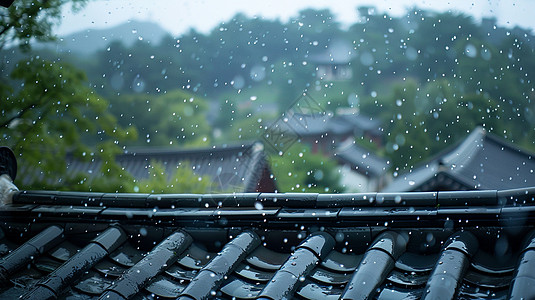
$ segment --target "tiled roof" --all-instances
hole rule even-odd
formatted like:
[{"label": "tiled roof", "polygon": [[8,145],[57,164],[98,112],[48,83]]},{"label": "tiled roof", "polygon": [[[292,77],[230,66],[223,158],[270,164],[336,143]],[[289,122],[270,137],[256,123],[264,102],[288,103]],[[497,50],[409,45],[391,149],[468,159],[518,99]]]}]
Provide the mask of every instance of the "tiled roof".
[{"label": "tiled roof", "polygon": [[344,163],[349,163],[352,167],[352,169],[364,175],[372,177],[378,177],[386,173],[389,167],[386,160],[377,156],[372,152],[358,145],[352,140],[348,140],[338,147],[335,152],[335,158]]},{"label": "tiled roof", "polygon": [[531,186],[535,183],[535,156],[487,132],[479,126],[461,143],[454,148],[448,150],[427,162],[423,163],[420,167],[415,168],[408,173],[402,174],[382,191],[388,192],[399,191],[420,191],[443,190],[501,189],[516,188]]},{"label": "tiled roof", "polygon": [[360,114],[341,115],[321,114],[297,114],[288,119],[288,126],[300,136],[317,136],[326,134],[337,135],[362,134],[365,132],[369,132],[375,135],[380,135],[379,126],[380,128],[380,121],[374,119]]},{"label": "tiled roof", "polygon": [[176,298],[185,300],[200,299],[276,299],[290,298],[309,299],[451,299],[455,298],[534,299],[535,292],[535,188],[517,190],[446,192],[344,194],[285,194],[263,193],[187,195],[110,194],[44,191],[20,191],[13,195],[13,203],[0,207],[0,298],[42,299],[46,298],[75,299],[123,299]]},{"label": "tiled roof", "polygon": [[[269,178],[269,172],[265,172],[268,167],[262,143],[257,142],[248,144],[228,145],[218,147],[194,149],[153,148],[133,149],[117,155],[116,161],[135,178],[139,180],[148,178],[151,164],[156,162],[162,164],[169,176],[173,175],[179,166],[187,166],[192,169],[193,173],[198,176],[208,176],[216,183],[213,192],[221,192],[232,191],[239,192],[274,191],[275,187],[273,180]],[[96,158],[89,161],[82,161],[72,156],[67,156],[67,172],[66,177],[73,177],[80,173],[87,174],[88,177],[99,176],[102,165],[102,161]],[[258,184],[263,180],[272,182],[270,187],[259,187]],[[27,166],[23,166],[22,173],[28,173]],[[33,169],[30,173],[37,173]],[[29,175],[26,181],[31,180]],[[31,182],[22,182],[26,184]]]}]

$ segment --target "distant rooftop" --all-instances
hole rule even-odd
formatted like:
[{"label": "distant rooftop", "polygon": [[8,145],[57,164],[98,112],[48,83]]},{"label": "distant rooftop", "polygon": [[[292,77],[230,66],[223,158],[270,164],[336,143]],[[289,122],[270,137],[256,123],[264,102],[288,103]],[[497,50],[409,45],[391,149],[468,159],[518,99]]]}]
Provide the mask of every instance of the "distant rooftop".
[{"label": "distant rooftop", "polygon": [[339,114],[335,115],[329,114],[296,114],[288,119],[288,124],[295,132],[301,136],[316,136],[326,134],[337,135],[360,134],[367,132],[371,133],[374,135],[382,135],[379,129],[381,125],[380,121],[371,117],[360,114]]},{"label": "distant rooftop", "polygon": [[[177,148],[134,148],[116,156],[116,162],[138,180],[148,178],[152,163],[160,163],[165,169],[165,173],[171,177],[179,167],[189,167],[196,176],[210,176],[210,180],[217,181],[214,192],[234,191],[239,192],[274,191],[275,187],[273,180],[269,178],[269,169],[262,144],[257,142],[247,144],[214,146],[210,148],[181,149]],[[102,161],[96,158],[86,162],[69,155],[67,159],[67,177],[73,177],[78,173],[86,174],[90,178],[94,176],[100,176]],[[22,182],[26,184],[32,179],[23,177]],[[261,181],[264,186],[259,186]]]},{"label": "distant rooftop", "polygon": [[364,175],[372,177],[378,177],[386,173],[389,167],[386,160],[377,156],[372,152],[358,145],[353,140],[349,140],[336,149],[335,158],[342,162],[350,164],[353,170]]},{"label": "distant rooftop", "polygon": [[535,155],[519,148],[478,127],[459,144],[407,173],[399,175],[393,182],[384,189],[385,192],[451,190],[495,189],[518,188],[532,186],[535,182]]}]

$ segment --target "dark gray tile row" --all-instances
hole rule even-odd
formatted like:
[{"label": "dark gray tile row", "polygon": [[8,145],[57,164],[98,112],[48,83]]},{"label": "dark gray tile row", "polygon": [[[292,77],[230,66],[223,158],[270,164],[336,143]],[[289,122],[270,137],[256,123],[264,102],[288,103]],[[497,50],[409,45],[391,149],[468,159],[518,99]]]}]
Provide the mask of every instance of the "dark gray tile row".
[{"label": "dark gray tile row", "polygon": [[119,298],[128,299],[136,294],[153,278],[164,271],[167,267],[175,262],[180,254],[191,244],[192,238],[187,234],[180,231],[177,231],[158,244],[150,253],[129,269],[118,279],[114,281],[113,285],[107,289],[100,297],[100,299]]},{"label": "dark gray tile row", "polygon": [[[232,208],[187,208],[163,209],[159,208],[77,207],[68,207],[56,205],[37,205],[22,212],[15,206],[11,211],[8,206],[2,212],[11,215],[9,221],[25,220],[30,217],[39,222],[54,222],[59,218],[65,222],[76,222],[81,219],[102,222],[118,221],[158,224],[172,227],[197,225],[201,227],[209,227],[216,225],[220,227],[243,226],[269,227],[284,226],[297,223],[310,225],[320,223],[331,226],[335,221],[338,226],[351,227],[381,226],[399,228],[411,227],[416,222],[426,227],[444,227],[491,226],[497,223],[509,226],[524,226],[535,219],[535,206],[495,206],[491,207],[481,206],[440,207],[436,208],[426,207],[355,207],[333,208],[269,208],[265,207],[253,208],[240,207]],[[384,219],[382,223],[377,222]]]},{"label": "dark gray tile row", "polygon": [[[143,251],[132,247],[133,237],[95,265],[89,271],[65,277],[67,284],[52,292],[53,283],[42,288],[39,295],[46,296],[46,291],[50,290],[48,296],[73,297],[99,296],[103,299],[125,299],[132,296],[153,295],[166,298],[199,299],[226,297],[242,299],[291,297],[298,296],[307,299],[329,298],[358,299],[372,297],[379,299],[405,295],[410,297],[429,294],[452,298],[459,297],[476,297],[485,294],[501,296],[513,279],[514,262],[510,270],[495,274],[481,266],[470,262],[470,258],[481,251],[476,238],[471,234],[466,232],[453,235],[445,244],[441,253],[423,255],[405,251],[405,246],[415,241],[406,241],[411,235],[389,231],[384,232],[377,236],[365,252],[345,254],[333,249],[335,244],[342,241],[334,235],[322,232],[310,235],[296,247],[292,255],[273,251],[263,246],[258,247],[260,237],[251,238],[252,232],[246,231],[230,242],[222,243],[218,256],[203,249],[201,244],[193,244],[186,250],[187,242],[177,250],[173,241],[181,240],[187,235],[181,232],[170,235],[144,257]],[[53,274],[64,268],[61,264],[75,259],[78,246],[71,243],[68,239],[47,251],[46,255],[36,260],[33,265],[41,271]],[[520,259],[515,291],[529,292],[532,260],[528,252],[535,250],[535,242],[531,241],[522,248],[526,254]],[[440,284],[445,281],[454,286],[447,295]],[[99,245],[109,247],[113,239],[98,240]],[[256,244],[253,248],[244,252],[244,246]],[[19,271],[16,281],[22,280],[26,275],[20,276]],[[439,244],[444,238],[437,234]],[[43,287],[41,280],[35,287]],[[473,290],[472,286],[478,286],[481,290]],[[74,290],[65,289],[70,285]],[[437,286],[439,291],[432,294]],[[84,255],[93,255],[89,251]],[[529,268],[522,271],[522,266]],[[178,258],[177,263],[171,263]]]},{"label": "dark gray tile row", "polygon": [[382,284],[394,268],[396,260],[405,252],[406,246],[408,241],[408,237],[391,231],[387,231],[378,236],[375,241],[366,252],[358,267],[352,276],[342,295],[341,299],[368,299],[374,297],[378,287]]},{"label": "dark gray tile row", "polygon": [[0,285],[6,284],[9,280],[11,275],[23,267],[36,258],[44,254],[63,240],[63,229],[57,226],[50,226],[16,249],[0,260]]},{"label": "dark gray tile row", "polygon": [[247,255],[260,245],[260,239],[253,231],[245,231],[226,244],[221,251],[202,268],[181,293],[179,299],[193,299],[198,300],[207,298],[217,291],[220,286],[226,278],[237,267],[240,262],[244,260]]},{"label": "dark gray tile row", "polygon": [[460,191],[385,193],[329,194],[301,193],[251,193],[217,194],[143,194],[76,192],[44,191],[21,191],[16,193],[13,198],[13,204],[63,205],[70,206],[148,208],[152,207],[167,208],[183,208],[254,207],[260,205],[268,207],[311,208],[390,206],[423,207],[480,205],[485,206],[502,206],[506,204],[525,203],[535,203],[535,188],[523,188],[521,189],[504,190]]},{"label": "dark gray tile row", "polygon": [[259,294],[258,299],[283,299],[290,298],[298,287],[297,284],[304,281],[309,274],[321,260],[323,260],[334,247],[335,242],[332,236],[322,232],[313,234],[300,244],[293,253],[284,263]]},{"label": "dark gray tile row", "polygon": [[80,251],[60,266],[47,276],[41,280],[29,291],[22,296],[21,299],[48,299],[57,298],[60,293],[73,282],[79,279],[81,275],[92,267],[111,252],[125,242],[127,238],[123,230],[116,226],[112,226],[103,232]]}]

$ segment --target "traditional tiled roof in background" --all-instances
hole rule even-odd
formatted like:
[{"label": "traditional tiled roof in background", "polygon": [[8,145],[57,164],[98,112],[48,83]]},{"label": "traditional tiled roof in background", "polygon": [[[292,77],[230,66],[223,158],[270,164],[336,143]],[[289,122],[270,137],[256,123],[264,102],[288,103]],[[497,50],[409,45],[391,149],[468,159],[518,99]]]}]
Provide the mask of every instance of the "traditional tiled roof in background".
[{"label": "traditional tiled roof in background", "polygon": [[385,174],[389,168],[386,160],[377,156],[372,152],[358,145],[352,140],[348,140],[337,148],[334,155],[338,161],[351,165],[351,168],[357,172],[370,177],[379,177]]},{"label": "traditional tiled roof in background", "polygon": [[535,155],[527,152],[487,132],[479,126],[461,143],[454,148],[450,149],[418,167],[413,169],[408,173],[402,174],[383,190],[384,192],[405,191],[461,190],[486,189],[502,189],[526,187],[535,185]]},{"label": "traditional tiled roof in background", "polygon": [[338,115],[324,114],[309,114],[297,115],[297,114],[288,119],[288,124],[297,135],[304,137],[310,136],[333,135],[335,136],[346,135],[362,136],[364,133],[368,133],[379,136],[383,134],[379,130],[380,126],[380,121],[364,115],[358,114],[342,114]]},{"label": "traditional tiled roof in background", "polygon": [[[133,149],[116,156],[117,162],[137,180],[142,180],[148,178],[151,164],[156,163],[163,165],[166,174],[172,176],[180,166],[187,166],[198,176],[209,176],[214,183],[213,192],[233,191],[238,192],[275,191],[274,181],[269,177],[270,173],[262,143],[256,142],[247,144],[224,146],[215,146],[211,148],[191,149],[148,148],[142,149]],[[102,164],[101,160],[95,158],[90,161],[82,161],[69,155],[67,159],[67,177],[72,177],[80,173],[87,174],[88,178],[99,176]],[[22,169],[23,173],[29,170]],[[22,179],[24,184],[29,184]]]},{"label": "traditional tiled roof in background", "polygon": [[447,299],[461,298],[528,299],[535,297],[535,188],[497,191],[343,194],[285,194],[263,193],[187,195],[110,194],[44,191],[23,191],[13,194],[13,204],[0,207],[0,280],[2,284],[0,298],[11,298],[23,295],[22,299],[60,298],[105,299],[144,299],[154,297],[188,299],[271,299],[292,298],[315,299],[398,299],[402,298]]}]

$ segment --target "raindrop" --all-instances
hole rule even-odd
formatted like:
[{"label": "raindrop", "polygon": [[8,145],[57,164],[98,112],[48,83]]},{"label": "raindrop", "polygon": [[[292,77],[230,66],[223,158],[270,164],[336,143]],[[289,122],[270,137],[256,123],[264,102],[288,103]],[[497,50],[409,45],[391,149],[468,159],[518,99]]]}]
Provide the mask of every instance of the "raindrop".
[{"label": "raindrop", "polygon": [[255,202],[254,206],[256,208],[254,209],[261,210],[264,208],[263,205],[259,202]]}]

